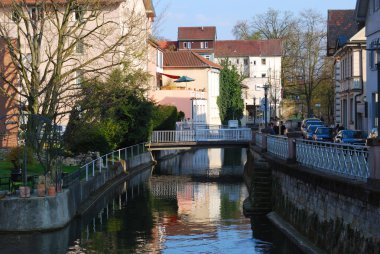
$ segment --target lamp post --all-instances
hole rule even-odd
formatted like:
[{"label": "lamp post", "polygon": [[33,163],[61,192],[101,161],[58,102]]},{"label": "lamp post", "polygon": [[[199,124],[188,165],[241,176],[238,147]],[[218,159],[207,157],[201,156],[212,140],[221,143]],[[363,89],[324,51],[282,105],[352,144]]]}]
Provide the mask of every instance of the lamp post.
[{"label": "lamp post", "polygon": [[267,112],[267,107],[268,101],[267,103],[268,90],[270,86],[268,83],[264,84],[263,86],[265,98],[264,111],[265,109],[264,114],[265,123],[265,127],[266,129],[268,125]]},{"label": "lamp post", "polygon": [[379,62],[376,64],[377,68],[377,129],[378,137],[376,138],[380,139],[380,62]]},{"label": "lamp post", "polygon": [[254,116],[253,123],[255,126],[256,122],[256,98],[257,97],[253,96],[253,107],[254,105],[253,111],[254,109],[253,114],[253,118]]}]

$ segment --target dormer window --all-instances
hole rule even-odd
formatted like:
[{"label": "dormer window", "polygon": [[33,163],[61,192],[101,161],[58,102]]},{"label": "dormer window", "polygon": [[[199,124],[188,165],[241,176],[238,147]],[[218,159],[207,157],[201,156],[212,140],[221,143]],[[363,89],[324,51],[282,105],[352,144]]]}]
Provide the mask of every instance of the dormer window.
[{"label": "dormer window", "polygon": [[185,42],[184,41],[183,46],[186,50],[187,47],[187,49],[191,49],[191,42]]}]

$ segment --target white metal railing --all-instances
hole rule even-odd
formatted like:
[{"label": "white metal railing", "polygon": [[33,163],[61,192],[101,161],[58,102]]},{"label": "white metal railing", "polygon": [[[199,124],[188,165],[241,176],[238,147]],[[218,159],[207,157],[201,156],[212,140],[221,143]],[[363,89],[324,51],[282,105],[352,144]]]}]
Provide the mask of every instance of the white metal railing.
[{"label": "white metal railing", "polygon": [[288,138],[284,136],[267,135],[267,151],[272,154],[283,159],[287,159],[289,154],[288,142]]},{"label": "white metal railing", "polygon": [[185,142],[208,141],[250,141],[252,138],[252,133],[250,128],[238,128],[234,129],[202,129],[179,131],[153,131],[151,141],[151,143],[166,143]]},{"label": "white metal railing", "polygon": [[325,170],[333,173],[350,177],[357,179],[363,180],[367,179],[369,175],[368,164],[368,149],[366,146],[348,145],[302,140],[297,138],[296,143],[296,150],[297,162],[309,167]]},{"label": "white metal railing", "polygon": [[257,146],[262,148],[263,146],[263,138],[264,134],[260,133],[257,132],[255,135],[255,143]]},{"label": "white metal railing", "polygon": [[87,163],[80,167],[80,169],[66,176],[65,177],[66,181],[70,183],[76,180],[83,180],[88,181],[90,177],[94,177],[97,172],[101,173],[103,169],[104,170],[108,170],[110,166],[114,165],[116,161],[125,160],[128,167],[133,167],[143,163],[148,162],[147,159],[151,159],[151,155],[146,148],[145,143],[139,144],[117,150],[111,152],[95,159]]}]

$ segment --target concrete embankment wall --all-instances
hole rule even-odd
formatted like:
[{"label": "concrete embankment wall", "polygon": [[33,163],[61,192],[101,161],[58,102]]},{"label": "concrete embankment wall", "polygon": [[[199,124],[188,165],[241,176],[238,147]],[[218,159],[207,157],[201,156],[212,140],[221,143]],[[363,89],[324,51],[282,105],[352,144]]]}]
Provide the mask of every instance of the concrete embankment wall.
[{"label": "concrete embankment wall", "polygon": [[[74,183],[68,188],[59,193],[54,197],[32,197],[23,199],[19,198],[7,198],[0,201],[0,231],[6,232],[35,231],[40,231],[51,230],[61,228],[68,224],[78,212],[79,209],[93,196],[100,192],[107,191],[107,186],[112,184],[112,182],[119,181],[127,179],[128,175],[125,171],[121,163],[109,169],[98,172],[86,182],[84,181]],[[133,172],[134,169],[143,165],[150,166],[153,162],[150,153],[140,154],[137,159],[127,163],[128,172]]]},{"label": "concrete embankment wall", "polygon": [[370,185],[323,173],[294,164],[288,164],[268,154],[262,156],[268,161],[272,174],[272,210],[278,214],[311,242],[328,253],[344,254],[357,253],[380,253],[380,190]]}]

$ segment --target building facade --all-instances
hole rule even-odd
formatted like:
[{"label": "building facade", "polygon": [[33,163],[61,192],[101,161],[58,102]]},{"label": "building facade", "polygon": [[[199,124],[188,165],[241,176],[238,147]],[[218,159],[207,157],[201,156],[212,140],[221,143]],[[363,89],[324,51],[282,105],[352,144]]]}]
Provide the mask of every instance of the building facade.
[{"label": "building facade", "polygon": [[234,65],[244,78],[243,83],[244,87],[242,96],[246,107],[243,118],[241,120],[244,125],[249,125],[254,123],[258,124],[263,122],[265,98],[265,91],[264,87],[268,84],[267,95],[268,104],[267,109],[268,122],[270,117],[274,119],[280,118],[281,114],[280,104],[282,99],[281,68],[282,50],[281,40],[220,40],[216,42],[215,59],[219,63],[224,60],[228,60],[233,65]]},{"label": "building facade", "polygon": [[367,39],[366,43],[367,53],[367,71],[366,75],[367,83],[366,99],[368,104],[368,129],[378,128],[379,124],[379,92],[380,74],[379,76],[380,68],[380,0],[357,0],[356,9],[356,18],[361,27],[365,26],[365,35]]},{"label": "building facade", "polygon": [[[202,57],[198,54],[192,51],[170,51],[163,54],[164,59],[162,81],[162,86],[160,90],[152,91],[153,98],[158,104],[165,105],[171,105],[176,106],[178,110],[185,113],[185,118],[195,123],[217,125],[221,124],[218,107],[216,101],[219,94],[219,75],[221,66]],[[191,78],[191,81],[183,82],[175,82],[177,78],[184,76]]]},{"label": "building facade", "polygon": [[[123,68],[122,63],[128,63],[129,67],[149,71],[149,61],[145,61],[149,54],[151,26],[155,15],[152,0],[114,0],[110,1],[100,0],[95,2],[89,1],[64,1],[66,6],[59,1],[34,1],[8,0],[0,2],[0,24],[4,41],[16,40],[19,44],[16,50],[12,51],[19,55],[12,60],[19,59],[16,71],[18,80],[14,90],[18,94],[13,101],[19,109],[20,104],[28,105],[31,101],[25,100],[32,91],[27,90],[31,83],[35,85],[34,89],[39,96],[38,101],[42,101],[49,97],[45,92],[50,90],[46,87],[52,84],[59,84],[54,90],[57,94],[51,97],[56,101],[54,107],[57,123],[63,131],[69,120],[69,113],[74,106],[84,78],[105,78],[115,68]],[[30,31],[29,37],[38,38],[39,33],[44,35],[36,48],[19,30]],[[36,110],[38,114],[47,115],[50,111],[41,103]],[[49,9],[55,9],[59,22],[51,15],[47,15]],[[3,69],[1,73],[4,82],[9,82]],[[58,76],[62,77],[58,83],[54,78]],[[62,25],[63,20],[67,20],[67,27]],[[62,66],[62,72],[53,72]],[[154,68],[152,76],[157,74]],[[14,9],[16,3],[19,8]],[[64,8],[70,4],[71,8]],[[20,16],[24,19],[20,23]]]}]

